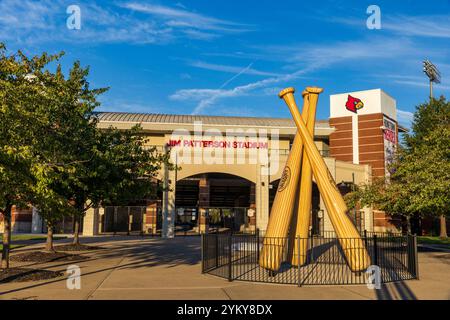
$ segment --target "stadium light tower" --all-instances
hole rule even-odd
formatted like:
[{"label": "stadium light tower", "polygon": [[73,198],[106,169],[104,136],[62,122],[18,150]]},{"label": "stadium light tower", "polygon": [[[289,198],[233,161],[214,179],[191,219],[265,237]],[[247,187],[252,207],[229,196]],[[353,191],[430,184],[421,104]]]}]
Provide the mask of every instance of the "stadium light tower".
[{"label": "stadium light tower", "polygon": [[441,77],[440,73],[436,66],[427,59],[423,61],[423,69],[424,73],[428,76],[430,83],[430,101],[433,97],[433,82],[436,83],[440,83]]}]

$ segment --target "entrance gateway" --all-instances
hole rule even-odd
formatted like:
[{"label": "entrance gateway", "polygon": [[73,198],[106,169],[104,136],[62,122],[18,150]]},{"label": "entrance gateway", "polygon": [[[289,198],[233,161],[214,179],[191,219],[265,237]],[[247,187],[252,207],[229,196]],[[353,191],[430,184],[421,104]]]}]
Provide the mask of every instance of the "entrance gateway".
[{"label": "entrance gateway", "polygon": [[[211,222],[211,228],[229,228],[228,217],[233,216],[240,220],[233,228],[265,231],[268,223],[270,208],[297,130],[292,119],[271,118],[206,116],[105,112],[96,113],[99,128],[114,127],[127,130],[140,123],[146,136],[148,147],[156,147],[159,152],[169,152],[174,155],[173,161],[181,170],[167,172],[163,168],[154,182],[169,187],[168,191],[159,194],[153,199],[143,199],[138,203],[130,203],[123,209],[96,208],[88,211],[83,222],[83,234],[88,235],[113,232],[113,226],[118,225],[115,232],[128,232],[126,223],[133,224],[131,232],[141,232],[147,234],[161,234],[165,230],[174,236],[176,232],[195,232],[197,226],[201,233]],[[398,141],[397,134],[404,129],[396,123],[396,101],[380,89],[330,95],[330,119],[315,121],[314,140],[332,176],[338,185],[356,185],[369,181],[372,177],[384,175],[393,141]],[[352,214],[362,230],[384,232],[397,232],[400,221],[370,208],[361,208]],[[13,215],[13,229],[25,232],[41,232],[42,220],[37,212],[16,211]],[[322,228],[315,233],[332,230],[329,217],[321,196],[317,194],[313,204],[314,225]],[[224,141],[230,129],[237,135],[233,141],[246,142],[263,142],[258,148],[250,148],[250,144],[241,144],[231,148],[221,147],[220,141]],[[361,100],[365,105],[354,113],[346,108],[348,95]],[[232,195],[230,203],[219,203],[223,194]],[[194,146],[184,146],[184,141],[203,141]],[[231,162],[227,162],[227,155],[232,150],[235,155]],[[180,141],[180,146],[170,146],[170,140]],[[209,211],[215,218],[207,222]],[[186,154],[191,159],[190,163],[186,161]],[[221,154],[224,161],[217,161]],[[132,217],[129,222],[128,211]]]}]

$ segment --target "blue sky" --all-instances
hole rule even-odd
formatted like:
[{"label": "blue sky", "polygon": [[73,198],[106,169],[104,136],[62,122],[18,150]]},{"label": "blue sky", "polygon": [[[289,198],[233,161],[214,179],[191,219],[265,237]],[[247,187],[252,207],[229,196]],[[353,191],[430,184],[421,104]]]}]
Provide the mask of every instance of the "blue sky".
[{"label": "blue sky", "polygon": [[[0,38],[11,51],[22,49],[28,54],[65,51],[63,63],[66,68],[75,60],[91,67],[90,81],[93,87],[111,87],[110,91],[102,96],[100,110],[113,111],[222,115],[290,117],[289,111],[276,95],[282,87],[293,86],[300,90],[309,84],[326,88],[319,101],[318,118],[324,119],[329,116],[329,95],[342,92],[381,88],[397,99],[400,123],[407,125],[415,105],[427,100],[428,86],[421,64],[425,57],[436,63],[442,74],[442,83],[435,86],[435,94],[450,97],[450,0],[418,1],[322,1],[315,3],[304,1],[222,1],[217,0],[175,1],[126,1],[0,0]],[[366,26],[367,6],[377,4],[381,10],[381,30],[369,30]],[[67,7],[75,4],[81,8],[81,30],[70,30],[66,27]]]}]

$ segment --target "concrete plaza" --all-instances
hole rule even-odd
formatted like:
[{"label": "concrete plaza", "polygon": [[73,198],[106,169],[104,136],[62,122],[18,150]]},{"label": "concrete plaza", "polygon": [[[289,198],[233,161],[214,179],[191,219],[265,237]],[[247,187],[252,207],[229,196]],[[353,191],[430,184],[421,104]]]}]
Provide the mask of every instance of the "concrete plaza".
[{"label": "concrete plaza", "polygon": [[[68,266],[75,264],[81,268],[81,289],[68,290],[66,286],[66,276],[50,280],[16,283],[0,284],[0,299],[167,299],[171,300],[202,299],[253,299],[257,300],[272,299],[442,299],[450,299],[450,252],[419,252],[420,272],[420,280],[412,280],[384,285],[381,290],[370,290],[365,285],[342,286],[318,286],[300,287],[289,285],[277,285],[236,281],[232,282],[209,275],[201,274],[200,257],[200,237],[180,237],[170,240],[133,236],[99,236],[82,238],[83,243],[104,247],[104,249],[79,253],[91,258],[77,262],[56,262],[41,264],[31,263],[25,264],[34,267],[65,272]],[[44,246],[40,244],[23,248],[13,252],[21,252]],[[57,240],[56,244],[69,243],[71,239]]]}]

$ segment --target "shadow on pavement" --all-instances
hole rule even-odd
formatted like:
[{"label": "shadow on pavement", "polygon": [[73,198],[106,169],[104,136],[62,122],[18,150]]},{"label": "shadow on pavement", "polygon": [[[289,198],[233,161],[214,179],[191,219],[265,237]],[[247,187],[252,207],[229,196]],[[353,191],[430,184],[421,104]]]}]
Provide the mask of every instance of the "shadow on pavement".
[{"label": "shadow on pavement", "polygon": [[376,296],[378,300],[417,300],[417,298],[407,284],[403,280],[398,282],[394,282],[387,284],[382,284],[380,289],[376,291]]},{"label": "shadow on pavement", "polygon": [[[120,258],[128,260],[127,263],[118,265],[117,264],[86,273],[82,272],[82,277],[107,271],[149,267],[157,267],[155,266],[170,268],[181,265],[195,265],[199,263],[201,258],[199,237],[180,237],[168,240],[159,238],[152,238],[128,236],[126,237],[100,237],[84,238],[81,240],[82,244],[95,244],[105,248],[87,253],[91,258],[87,260],[80,261],[80,265],[97,260]],[[15,289],[0,292],[0,295],[26,290],[62,281],[66,281],[66,277],[58,279],[30,285]],[[48,264],[46,268],[62,268],[57,270],[65,272],[66,266],[77,263],[75,260],[70,262],[58,264]],[[39,263],[23,265],[27,267],[39,265]],[[57,244],[65,243],[68,241],[62,241]]]}]

